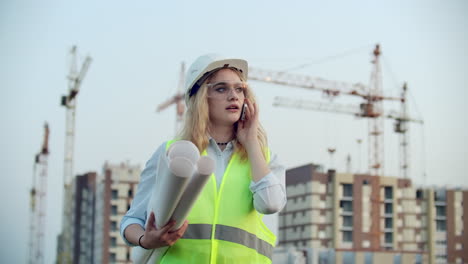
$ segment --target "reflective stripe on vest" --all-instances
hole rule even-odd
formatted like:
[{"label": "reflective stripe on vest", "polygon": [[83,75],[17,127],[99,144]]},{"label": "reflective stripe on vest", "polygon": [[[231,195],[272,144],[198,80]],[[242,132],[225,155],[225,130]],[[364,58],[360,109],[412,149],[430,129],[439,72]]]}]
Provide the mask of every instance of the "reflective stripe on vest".
[{"label": "reflective stripe on vest", "polygon": [[[215,239],[226,241],[239,244],[255,250],[260,254],[272,259],[273,246],[266,242],[258,238],[254,235],[242,229],[237,228],[229,226],[221,225],[217,224],[216,227],[214,240]],[[187,239],[211,239],[212,228],[212,224],[189,224],[182,238]]]}]

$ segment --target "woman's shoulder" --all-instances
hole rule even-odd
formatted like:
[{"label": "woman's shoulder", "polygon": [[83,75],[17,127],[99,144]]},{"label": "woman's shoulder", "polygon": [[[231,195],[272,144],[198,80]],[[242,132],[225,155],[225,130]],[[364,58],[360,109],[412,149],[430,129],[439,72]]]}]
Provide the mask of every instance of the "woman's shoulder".
[{"label": "woman's shoulder", "polygon": [[169,141],[163,141],[156,149],[153,153],[150,158],[150,160],[158,159],[166,150],[166,146]]}]

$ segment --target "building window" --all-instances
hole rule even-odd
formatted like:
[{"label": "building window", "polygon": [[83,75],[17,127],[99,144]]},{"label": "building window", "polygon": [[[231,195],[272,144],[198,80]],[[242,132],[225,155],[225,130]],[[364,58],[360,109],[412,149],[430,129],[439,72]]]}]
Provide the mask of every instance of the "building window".
[{"label": "building window", "polygon": [[117,199],[118,197],[118,190],[112,190],[111,193],[111,199]]},{"label": "building window", "polygon": [[319,263],[331,263],[329,256],[329,255],[328,251],[319,251]]},{"label": "building window", "polygon": [[128,196],[129,198],[133,198],[133,191],[134,190],[130,189],[128,191]]},{"label": "building window", "polygon": [[111,237],[110,240],[110,246],[112,247],[116,247],[117,244],[116,237]]},{"label": "building window", "polygon": [[373,264],[373,253],[371,252],[366,252],[365,255],[364,260],[365,264]]},{"label": "building window", "polygon": [[386,203],[385,206],[385,214],[392,214],[393,212],[393,205],[390,203]]},{"label": "building window", "polygon": [[343,216],[343,226],[346,227],[353,227],[353,221],[352,216]]},{"label": "building window", "polygon": [[416,254],[415,260],[415,264],[422,264],[423,262],[423,256],[420,254]]},{"label": "building window", "polygon": [[436,190],[434,193],[434,200],[436,201],[445,202],[446,200],[446,194],[445,190]]},{"label": "building window", "polygon": [[117,207],[116,205],[112,205],[111,208],[111,214],[113,215],[117,215],[118,212]]},{"label": "building window", "polygon": [[343,242],[350,242],[354,241],[352,239],[352,231],[344,231],[342,232],[343,234]]},{"label": "building window", "polygon": [[419,188],[416,192],[416,199],[422,199],[423,197],[423,191],[420,189]]},{"label": "building window", "polygon": [[117,231],[117,225],[116,221],[111,221],[111,231]]},{"label": "building window", "polygon": [[385,218],[385,228],[388,229],[392,229],[393,227],[393,219],[391,218]]},{"label": "building window", "polygon": [[343,262],[341,263],[346,264],[355,264],[355,252],[348,252],[344,251],[342,257],[343,255]]},{"label": "building window", "polygon": [[393,233],[389,232],[385,233],[385,243],[388,244],[392,244],[393,242]]},{"label": "building window", "polygon": [[340,201],[340,206],[343,210],[345,212],[351,212],[353,211],[352,202],[350,201]]},{"label": "building window", "polygon": [[127,252],[126,257],[126,258],[129,262],[130,258],[130,254],[131,253]]},{"label": "building window", "polygon": [[436,206],[436,216],[440,216],[445,217],[446,215],[446,210],[445,206]]},{"label": "building window", "polygon": [[353,195],[353,193],[352,184],[343,184],[343,197],[352,197]]},{"label": "building window", "polygon": [[393,190],[391,186],[386,186],[385,188],[384,186],[385,199],[393,199]]},{"label": "building window", "polygon": [[109,260],[111,262],[116,262],[116,254],[114,253],[110,253]]},{"label": "building window", "polygon": [[446,221],[444,220],[436,220],[436,230],[439,231],[446,231]]}]

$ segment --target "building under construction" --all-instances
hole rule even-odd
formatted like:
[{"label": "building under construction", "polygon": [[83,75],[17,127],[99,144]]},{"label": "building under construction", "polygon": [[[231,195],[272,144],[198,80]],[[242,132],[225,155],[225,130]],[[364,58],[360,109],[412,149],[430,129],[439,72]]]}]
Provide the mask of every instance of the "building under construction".
[{"label": "building under construction", "polygon": [[123,163],[115,165],[106,163],[103,168],[102,175],[92,172],[74,177],[72,184],[72,197],[71,214],[70,219],[72,219],[71,238],[71,251],[70,255],[71,263],[131,263],[130,258],[130,247],[125,244],[120,235],[119,230],[119,225],[123,216],[129,208],[137,187],[141,171],[139,166]]},{"label": "building under construction", "polygon": [[337,173],[333,170],[324,173],[320,166],[311,164],[287,170],[286,175],[288,203],[279,218],[279,246],[286,248],[293,247],[302,252],[307,263],[468,263],[468,251],[464,250],[468,247],[468,221],[464,221],[464,216],[468,215],[468,190],[440,188],[416,188],[409,179],[361,174]]}]

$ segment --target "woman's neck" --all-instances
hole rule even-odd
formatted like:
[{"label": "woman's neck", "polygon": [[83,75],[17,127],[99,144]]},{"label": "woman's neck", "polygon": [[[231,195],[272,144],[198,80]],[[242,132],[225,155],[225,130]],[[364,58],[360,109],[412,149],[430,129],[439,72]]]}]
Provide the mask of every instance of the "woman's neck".
[{"label": "woman's neck", "polygon": [[231,126],[211,126],[209,130],[210,136],[218,143],[223,143],[228,142],[232,140],[234,136],[233,127]]}]

